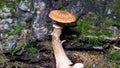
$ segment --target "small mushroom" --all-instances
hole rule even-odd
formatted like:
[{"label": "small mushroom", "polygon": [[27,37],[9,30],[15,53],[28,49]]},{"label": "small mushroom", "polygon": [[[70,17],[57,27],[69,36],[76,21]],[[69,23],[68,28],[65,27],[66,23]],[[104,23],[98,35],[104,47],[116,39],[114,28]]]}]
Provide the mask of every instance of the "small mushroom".
[{"label": "small mushroom", "polygon": [[72,66],[71,65],[73,64],[70,59],[69,59],[65,53],[64,48],[63,50],[62,44],[60,38],[62,28],[66,25],[64,24],[67,24],[72,23],[76,21],[76,16],[75,16],[72,14],[66,11],[60,10],[54,10],[49,13],[49,17],[55,21],[57,22],[53,25],[54,29],[52,33],[52,45],[54,52],[56,63],[56,68],[82,68],[85,66],[81,63],[77,63]]}]

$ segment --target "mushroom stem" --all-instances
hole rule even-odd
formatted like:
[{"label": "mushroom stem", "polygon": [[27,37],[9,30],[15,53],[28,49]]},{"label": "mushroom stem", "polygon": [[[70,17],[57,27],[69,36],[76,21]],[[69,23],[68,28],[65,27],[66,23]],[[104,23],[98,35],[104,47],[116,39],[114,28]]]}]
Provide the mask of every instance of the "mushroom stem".
[{"label": "mushroom stem", "polygon": [[62,45],[61,40],[60,42],[60,37],[62,28],[54,28],[52,35],[52,43],[55,57],[56,61],[56,68],[68,68],[72,67],[70,66],[72,63],[69,59],[65,53],[63,48]]},{"label": "mushroom stem", "polygon": [[69,59],[65,53],[65,52],[62,46],[62,42],[60,41],[60,37],[62,28],[54,28],[52,35],[52,45],[54,52],[54,54],[56,62],[56,68],[84,68],[84,65],[81,63],[77,63],[72,66],[71,65],[73,64],[70,59]]}]

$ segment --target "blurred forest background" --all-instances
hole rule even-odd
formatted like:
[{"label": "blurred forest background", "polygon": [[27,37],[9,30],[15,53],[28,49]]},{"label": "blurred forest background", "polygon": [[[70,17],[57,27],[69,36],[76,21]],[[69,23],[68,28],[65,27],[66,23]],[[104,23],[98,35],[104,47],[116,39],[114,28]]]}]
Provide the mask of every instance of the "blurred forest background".
[{"label": "blurred forest background", "polygon": [[51,68],[55,68],[55,61],[52,48],[51,45],[51,35],[53,28],[52,26],[55,22],[48,17],[48,15],[51,10],[55,10],[55,9],[68,11],[76,15],[77,19],[75,23],[70,25],[66,25],[63,31],[61,36],[61,40],[66,40],[63,44],[63,46],[69,58],[74,62],[80,62],[84,63],[86,68],[120,68],[120,50],[115,48],[116,45],[119,49],[120,47],[120,0],[0,0],[0,68]]}]

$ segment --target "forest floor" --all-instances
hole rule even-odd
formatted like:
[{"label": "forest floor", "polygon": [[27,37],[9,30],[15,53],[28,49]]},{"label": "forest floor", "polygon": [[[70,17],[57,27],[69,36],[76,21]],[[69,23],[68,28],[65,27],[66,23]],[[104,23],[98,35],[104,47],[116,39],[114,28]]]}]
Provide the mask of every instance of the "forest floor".
[{"label": "forest floor", "polygon": [[[87,51],[81,50],[83,51],[79,50],[81,51],[71,51],[65,50],[65,51],[68,56],[72,61],[72,62],[76,63],[78,62],[82,62],[85,66],[85,68],[120,68],[120,63],[119,59],[118,61],[116,61],[110,59],[108,54],[102,51]],[[55,61],[53,53],[53,50],[50,51],[52,52],[50,52],[46,50],[43,54],[44,56],[42,57],[47,57],[47,59],[42,59],[39,61],[38,62],[24,61],[17,60],[11,61],[3,54],[0,55],[0,68],[31,68],[29,67],[34,68],[55,68]],[[43,43],[45,46],[52,45],[47,43],[49,42],[46,43],[47,42]],[[52,49],[51,46],[50,49]],[[114,51],[116,51],[115,48]]]}]

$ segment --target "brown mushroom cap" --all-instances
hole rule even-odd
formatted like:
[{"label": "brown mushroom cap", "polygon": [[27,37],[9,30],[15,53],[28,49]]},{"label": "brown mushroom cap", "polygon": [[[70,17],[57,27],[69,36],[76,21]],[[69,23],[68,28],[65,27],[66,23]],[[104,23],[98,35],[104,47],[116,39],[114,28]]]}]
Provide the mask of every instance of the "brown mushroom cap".
[{"label": "brown mushroom cap", "polygon": [[76,16],[66,11],[60,10],[53,10],[49,13],[49,17],[54,20],[61,23],[71,23],[76,21]]}]

